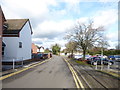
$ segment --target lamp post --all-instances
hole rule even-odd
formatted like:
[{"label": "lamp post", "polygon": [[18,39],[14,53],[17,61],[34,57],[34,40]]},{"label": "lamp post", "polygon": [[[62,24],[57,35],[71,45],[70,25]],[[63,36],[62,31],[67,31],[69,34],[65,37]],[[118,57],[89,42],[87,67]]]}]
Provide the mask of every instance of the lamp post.
[{"label": "lamp post", "polygon": [[101,48],[101,70],[103,70],[103,45]]}]

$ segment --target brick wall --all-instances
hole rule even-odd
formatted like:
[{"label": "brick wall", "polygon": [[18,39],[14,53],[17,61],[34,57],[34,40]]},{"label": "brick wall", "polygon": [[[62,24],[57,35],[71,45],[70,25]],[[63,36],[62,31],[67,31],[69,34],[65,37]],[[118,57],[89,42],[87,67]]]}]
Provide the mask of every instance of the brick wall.
[{"label": "brick wall", "polygon": [[2,55],[2,36],[3,26],[5,19],[1,6],[0,7],[0,63],[1,65]]},{"label": "brick wall", "polygon": [[3,22],[2,17],[2,11],[0,6],[0,61],[2,57],[2,20]]},{"label": "brick wall", "polygon": [[38,49],[36,45],[32,43],[32,53],[37,53],[37,49]]}]

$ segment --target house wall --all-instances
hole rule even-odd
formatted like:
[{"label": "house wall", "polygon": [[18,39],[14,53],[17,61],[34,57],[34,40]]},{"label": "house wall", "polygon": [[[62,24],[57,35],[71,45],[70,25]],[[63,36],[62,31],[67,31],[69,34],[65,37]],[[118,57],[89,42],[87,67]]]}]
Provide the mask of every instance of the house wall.
[{"label": "house wall", "polygon": [[32,53],[37,53],[38,51],[38,49],[36,45],[32,43]]},{"label": "house wall", "polygon": [[0,5],[0,61],[2,58],[2,38],[3,26],[5,19],[4,14]]},{"label": "house wall", "polygon": [[0,7],[0,61],[2,58],[2,11]]},{"label": "house wall", "polygon": [[[0,6],[0,72],[2,69],[2,62],[1,64],[2,56],[2,11]],[[1,83],[0,86],[1,87]],[[0,89],[1,89],[2,88],[0,88]]]},{"label": "house wall", "polygon": [[21,58],[21,56],[24,60],[31,59],[31,50],[32,46],[31,48],[32,43],[31,36],[31,30],[29,24],[29,22],[27,22],[23,28],[20,33],[19,42],[17,43],[22,42],[22,48],[19,48],[18,46],[17,51],[18,49],[17,57]]},{"label": "house wall", "polygon": [[[31,43],[32,45],[31,41],[32,43],[31,38],[31,31],[29,25],[29,23],[27,22],[20,32],[19,35],[21,36],[17,37],[3,37],[3,40],[6,45],[4,55],[4,60],[10,61],[14,59],[17,61],[22,60],[32,59],[31,58]],[[19,42],[22,42],[22,48],[19,48]]]},{"label": "house wall", "polygon": [[12,58],[16,59],[17,58],[17,54],[18,42],[18,37],[3,37],[3,40],[6,45],[4,52],[4,60],[10,59],[14,59]]}]

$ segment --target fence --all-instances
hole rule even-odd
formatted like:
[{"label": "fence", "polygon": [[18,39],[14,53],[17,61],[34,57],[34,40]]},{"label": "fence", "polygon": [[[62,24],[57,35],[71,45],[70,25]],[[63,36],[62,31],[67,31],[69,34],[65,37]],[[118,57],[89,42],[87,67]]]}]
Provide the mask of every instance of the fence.
[{"label": "fence", "polygon": [[[10,68],[15,69],[17,67],[23,66],[23,57],[16,58],[14,57],[3,57],[2,60],[3,70],[6,69],[4,70],[8,69],[12,69]],[[15,64],[18,63],[20,64]]]}]

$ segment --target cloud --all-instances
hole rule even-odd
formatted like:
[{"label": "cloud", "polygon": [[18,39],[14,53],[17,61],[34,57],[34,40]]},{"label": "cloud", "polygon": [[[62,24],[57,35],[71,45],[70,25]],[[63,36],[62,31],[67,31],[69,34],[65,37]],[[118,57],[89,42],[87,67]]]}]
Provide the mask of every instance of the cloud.
[{"label": "cloud", "polygon": [[109,10],[98,11],[94,17],[93,18],[94,22],[96,27],[101,26],[110,26],[110,25],[115,23],[116,21],[117,23],[118,17],[116,16],[118,16],[117,12],[118,14],[117,10],[113,9],[111,9]]},{"label": "cloud", "polygon": [[[62,40],[65,33],[67,31],[72,27],[77,20],[84,22],[88,20],[88,19],[92,17],[96,24],[96,26],[101,25],[105,25],[106,27],[110,26],[114,23],[117,22],[117,10],[113,9],[108,9],[97,11],[91,16],[90,17],[84,16],[81,17],[81,13],[80,2],[89,2],[93,1],[102,2],[112,2],[113,0],[74,0],[34,0],[1,0],[0,2],[2,6],[2,8],[6,18],[8,19],[9,18],[13,19],[14,18],[29,18],[31,22],[33,29],[33,36],[32,41],[37,44],[41,45],[41,44],[46,46],[47,47],[51,45],[49,44],[57,43],[55,42],[62,44],[62,47],[65,42],[66,41]],[[113,37],[107,37],[110,39]],[[91,13],[90,10],[89,12]],[[114,0],[116,1],[118,0]]]},{"label": "cloud", "polygon": [[56,6],[57,4],[55,0],[39,0],[41,1],[37,0],[36,1],[30,0],[16,0],[18,1],[14,0],[4,0],[4,6],[8,7],[12,10],[18,13],[20,13],[22,10],[22,12],[27,11],[26,14],[28,14],[32,16],[38,16],[39,14],[39,16],[43,15],[48,12],[49,12],[48,7],[49,5]]},{"label": "cloud", "polygon": [[111,41],[118,41],[118,31],[117,30],[113,32],[109,32],[106,34],[106,38]]},{"label": "cloud", "polygon": [[60,21],[45,21],[39,24],[34,30],[34,37],[44,37],[49,36],[49,38],[54,38],[55,36],[59,36],[58,35],[63,33],[67,31],[66,30],[70,28],[73,24],[74,22],[71,20],[62,20]]}]

